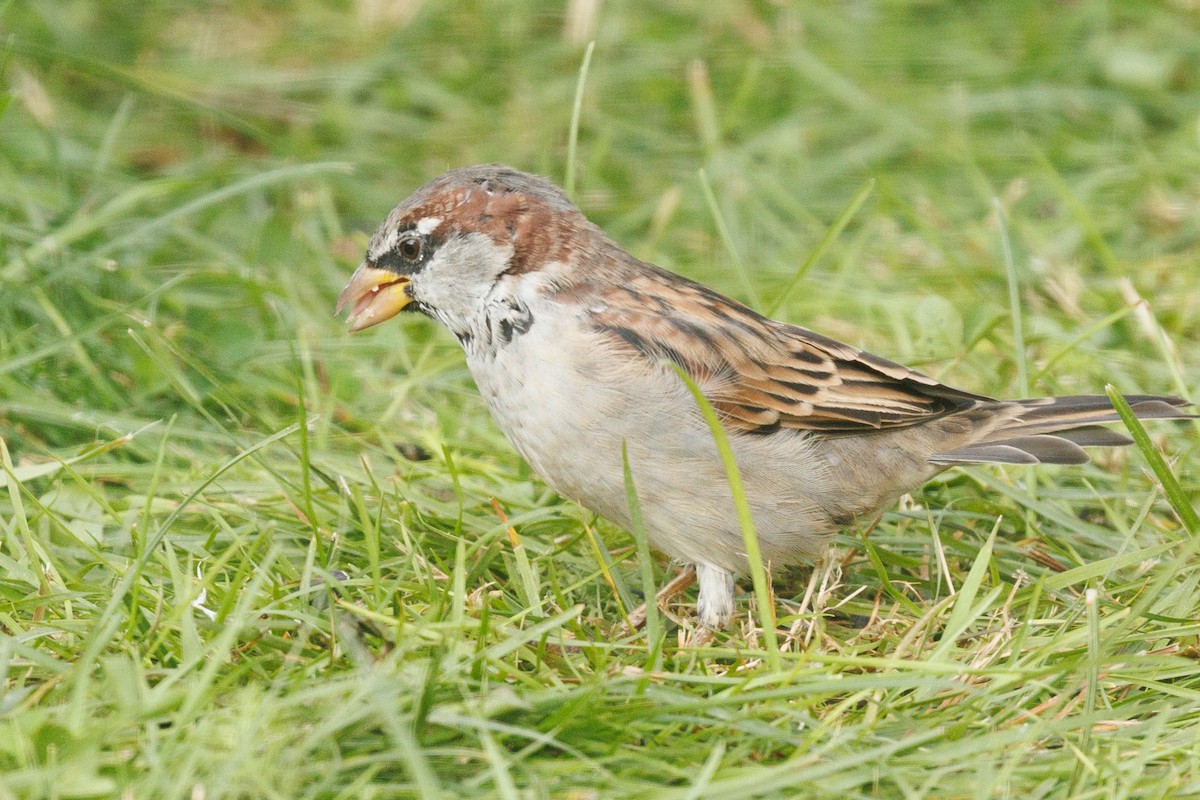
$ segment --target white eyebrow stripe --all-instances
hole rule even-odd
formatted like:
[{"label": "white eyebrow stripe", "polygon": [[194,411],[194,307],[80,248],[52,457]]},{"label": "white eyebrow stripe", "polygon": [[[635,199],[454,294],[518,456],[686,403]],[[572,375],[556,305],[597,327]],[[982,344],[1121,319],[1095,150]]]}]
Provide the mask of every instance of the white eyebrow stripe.
[{"label": "white eyebrow stripe", "polygon": [[415,226],[418,233],[422,235],[430,235],[442,223],[443,219],[439,217],[427,217],[420,220]]}]

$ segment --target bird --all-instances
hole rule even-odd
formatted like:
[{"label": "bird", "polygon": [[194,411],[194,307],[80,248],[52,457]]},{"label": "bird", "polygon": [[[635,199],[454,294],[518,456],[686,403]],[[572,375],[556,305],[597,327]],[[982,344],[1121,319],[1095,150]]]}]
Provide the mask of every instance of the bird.
[{"label": "bird", "polygon": [[[1120,420],[1106,394],[1000,400],[949,386],[910,368],[799,326],[770,319],[707,286],[636,258],[607,236],[550,180],[500,164],[456,168],[424,184],[396,207],[369,240],[364,259],[338,297],[335,314],[347,309],[350,330],[362,330],[405,312],[424,313],[448,329],[463,347],[470,372],[495,421],[516,450],[555,492],[630,531],[633,524],[624,477],[627,462],[650,546],[696,570],[698,622],[710,631],[724,629],[736,611],[735,578],[749,571],[747,552],[727,473],[712,432],[680,372],[688,376],[718,416],[736,461],[764,562],[775,568],[821,557],[835,533],[873,520],[903,495],[955,464],[1082,464],[1090,460],[1083,447],[1127,445],[1132,439],[1100,425]],[[1189,419],[1186,400],[1173,396],[1132,395],[1125,397],[1139,419]]]}]

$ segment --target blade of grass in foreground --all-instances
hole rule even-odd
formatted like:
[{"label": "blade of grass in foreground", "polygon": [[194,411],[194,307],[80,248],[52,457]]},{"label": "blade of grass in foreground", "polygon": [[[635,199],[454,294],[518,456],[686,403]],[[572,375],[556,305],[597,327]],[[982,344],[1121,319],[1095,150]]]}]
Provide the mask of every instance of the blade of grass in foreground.
[{"label": "blade of grass in foreground", "polygon": [[623,443],[622,452],[624,481],[628,506],[630,510],[632,532],[636,542],[639,560],[639,567],[646,610],[646,633],[649,652],[649,657],[645,668],[649,671],[661,670],[662,641],[661,624],[653,575],[650,546],[645,532],[641,510],[634,483],[628,457],[627,446]]},{"label": "blade of grass in foreground", "polygon": [[668,362],[684,382],[694,398],[712,433],[724,466],[738,516],[753,583],[760,625],[766,645],[766,660],[772,670],[776,670],[781,666],[775,628],[774,605],[767,579],[755,528],[738,467],[726,433],[715,411],[697,385],[679,365]]},{"label": "blade of grass in foreground", "polygon": [[[148,535],[140,553],[127,567],[121,579],[113,589],[105,606],[98,616],[98,624],[76,662],[75,674],[85,678],[76,681],[72,697],[72,724],[79,725],[84,712],[88,672],[102,650],[110,641],[120,624],[122,616],[118,611],[154,552],[176,521],[206,489],[236,465],[266,447],[295,433],[299,425],[293,424],[258,442],[232,457],[215,470],[178,504],[153,534]],[[315,415],[309,422],[316,422]]]},{"label": "blade of grass in foreground", "polygon": [[128,443],[145,430],[158,424],[156,420],[144,426],[138,430],[101,444],[77,456],[43,463],[14,466],[10,470],[6,464],[0,474],[0,489],[9,485],[10,474],[18,485],[38,478],[50,476],[71,465],[81,463],[120,447]]},{"label": "blade of grass in foreground", "polygon": [[929,660],[933,661],[945,659],[971,622],[978,618],[994,601],[999,593],[999,587],[994,588],[981,604],[972,607],[991,565],[992,554],[1002,519],[1000,516],[996,522],[991,533],[980,550],[967,576],[955,596],[953,609],[943,631],[940,642],[931,655]]},{"label": "blade of grass in foreground", "polygon": [[494,511],[504,527],[512,549],[525,597],[523,599],[529,609],[540,613],[543,605],[538,579],[535,574],[524,545],[519,536],[514,526],[509,523],[509,519],[497,499],[493,497],[490,501]]},{"label": "blade of grass in foreground", "polygon": [[1115,409],[1162,486],[1168,501],[1175,510],[1184,526],[1192,536],[1200,535],[1200,516],[1188,500],[1187,496],[1162,455],[1154,446],[1144,427],[1136,417],[1122,394],[1110,383],[1105,389]]}]

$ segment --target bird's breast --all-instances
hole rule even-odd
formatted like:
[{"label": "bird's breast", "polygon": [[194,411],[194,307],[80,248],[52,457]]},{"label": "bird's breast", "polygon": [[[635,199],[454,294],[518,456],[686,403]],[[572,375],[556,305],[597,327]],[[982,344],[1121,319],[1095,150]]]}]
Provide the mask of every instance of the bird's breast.
[{"label": "bird's breast", "polygon": [[[739,569],[742,562],[740,531],[725,471],[709,429],[683,382],[660,365],[635,357],[576,318],[550,309],[530,307],[531,325],[502,346],[468,349],[468,365],[495,420],[530,466],[558,493],[629,529],[630,519],[624,480],[623,455],[626,451],[651,543],[675,556]],[[828,523],[810,493],[825,482],[824,468],[813,458],[807,437],[791,432],[770,437],[736,436],[733,444],[765,549],[780,563],[792,561],[796,553],[812,552]]]},{"label": "bird's breast", "polygon": [[[633,463],[666,450],[659,438],[688,414],[682,384],[675,385],[613,350],[612,344],[568,314],[559,313],[553,308],[529,307],[529,325],[502,344],[468,350],[468,364],[493,417],[521,455],[558,492],[622,523],[627,515],[622,474],[622,447],[628,447]],[[494,343],[502,331],[493,329]]]}]

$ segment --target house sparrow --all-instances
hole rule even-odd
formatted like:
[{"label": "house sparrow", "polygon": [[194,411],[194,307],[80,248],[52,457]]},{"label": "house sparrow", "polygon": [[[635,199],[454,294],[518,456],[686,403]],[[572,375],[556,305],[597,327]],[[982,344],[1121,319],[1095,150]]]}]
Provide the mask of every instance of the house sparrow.
[{"label": "house sparrow", "polygon": [[[724,628],[734,612],[734,577],[749,567],[724,465],[697,404],[671,364],[679,365],[697,384],[723,421],[744,483],[764,560],[777,567],[821,554],[834,532],[873,517],[905,493],[955,463],[1080,464],[1089,460],[1082,446],[1128,445],[1131,439],[1096,425],[1119,420],[1106,395],[1000,401],[948,386],[910,369],[800,327],[769,319],[711,289],[631,256],[588,220],[555,184],[500,164],[455,169],[426,184],[393,210],[369,242],[366,257],[337,300],[355,331],[383,322],[403,310],[416,310],[438,320],[456,336],[466,353],[468,366],[496,421],[522,456],[560,494],[629,529],[622,451],[626,447],[649,541],[656,549],[697,568],[699,622],[712,629]],[[1133,409],[1141,418],[1185,418],[1184,401],[1175,397],[1130,396]]]}]

